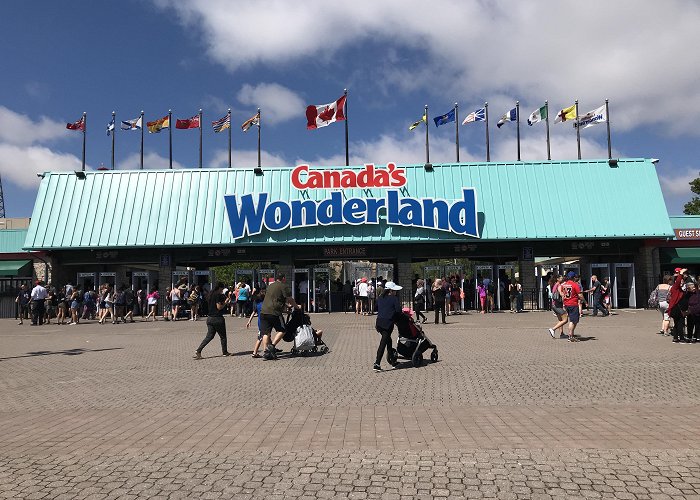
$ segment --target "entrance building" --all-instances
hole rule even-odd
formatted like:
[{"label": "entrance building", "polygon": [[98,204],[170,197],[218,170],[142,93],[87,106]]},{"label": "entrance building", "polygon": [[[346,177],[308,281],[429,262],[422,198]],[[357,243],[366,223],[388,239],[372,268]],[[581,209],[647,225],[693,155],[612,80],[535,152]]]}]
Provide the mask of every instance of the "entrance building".
[{"label": "entrance building", "polygon": [[[368,165],[353,167],[317,167],[271,168],[257,173],[252,169],[145,170],[85,172],[85,176],[62,172],[45,173],[23,249],[43,252],[52,263],[53,281],[58,284],[78,279],[88,288],[106,280],[120,285],[167,288],[184,276],[203,285],[214,280],[209,267],[237,262],[259,263],[261,269],[236,279],[269,280],[282,271],[307,310],[322,312],[336,310],[333,280],[350,281],[363,275],[369,279],[382,276],[404,286],[402,301],[410,305],[416,277],[432,281],[437,277],[458,276],[465,292],[462,307],[475,306],[474,293],[477,282],[488,276],[496,285],[495,307],[508,308],[507,284],[518,278],[526,292],[526,304],[543,307],[545,279],[550,272],[578,271],[586,288],[592,274],[610,278],[615,285],[614,306],[635,307],[644,304],[640,283],[652,282],[659,274],[653,259],[659,243],[674,235],[665,207],[653,160],[641,159],[563,161],[414,165]],[[603,185],[617,194],[607,198],[606,217],[592,217],[584,199]],[[355,262],[339,276],[330,266],[330,262]],[[56,207],[73,206],[70,218]],[[421,274],[411,269],[415,263],[426,263]],[[453,264],[429,265],[435,259]]]}]

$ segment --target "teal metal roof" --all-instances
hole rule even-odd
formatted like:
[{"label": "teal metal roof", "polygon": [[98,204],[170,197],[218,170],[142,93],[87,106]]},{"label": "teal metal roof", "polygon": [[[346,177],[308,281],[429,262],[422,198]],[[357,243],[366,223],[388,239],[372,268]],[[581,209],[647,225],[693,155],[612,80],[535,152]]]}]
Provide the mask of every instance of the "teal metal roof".
[{"label": "teal metal roof", "polygon": [[671,216],[669,217],[671,225],[673,229],[691,229],[700,228],[700,215],[687,215],[683,216]]},{"label": "teal metal roof", "polygon": [[[84,180],[71,173],[46,173],[40,186],[25,244],[26,249],[85,248],[107,247],[118,248],[155,246],[159,247],[330,243],[339,244],[447,241],[462,242],[469,238],[451,233],[419,228],[391,226],[381,219],[379,224],[318,226],[274,232],[263,229],[260,234],[233,240],[224,203],[224,195],[268,192],[271,200],[325,199],[331,195],[327,189],[313,189],[302,193],[290,183],[291,167],[264,169],[264,176],[256,176],[252,169],[145,170],[87,172]],[[654,165],[647,159],[621,159],[615,168],[602,160],[487,163],[436,164],[430,173],[421,165],[405,165],[407,182],[401,196],[461,199],[463,186],[476,188],[481,240],[498,240],[667,237],[673,235]],[[385,197],[385,189],[344,189],[347,197]],[[311,167],[316,170],[341,170],[348,167]]]},{"label": "teal metal roof", "polygon": [[0,254],[13,253],[26,253],[23,248],[28,231],[28,229],[5,229],[0,231]]}]

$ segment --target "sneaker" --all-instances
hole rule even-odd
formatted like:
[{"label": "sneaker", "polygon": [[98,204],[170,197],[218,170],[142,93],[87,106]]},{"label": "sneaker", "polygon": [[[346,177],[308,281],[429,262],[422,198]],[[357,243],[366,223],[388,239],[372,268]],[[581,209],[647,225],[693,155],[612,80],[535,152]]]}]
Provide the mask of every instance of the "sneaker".
[{"label": "sneaker", "polygon": [[555,332],[552,328],[548,328],[548,331],[550,335],[554,340],[555,337]]},{"label": "sneaker", "polygon": [[275,360],[276,358],[276,357],[268,352],[265,352],[262,356],[263,360]]},{"label": "sneaker", "polygon": [[568,337],[568,342],[578,342],[579,340],[575,337]]},{"label": "sneaker", "polygon": [[661,331],[657,332],[658,335],[665,335],[665,333],[662,329]]},{"label": "sneaker", "polygon": [[193,359],[197,360],[201,360],[202,358],[201,353],[197,352],[195,352],[194,356],[193,354]]},{"label": "sneaker", "polygon": [[674,343],[679,343],[680,341],[680,339],[676,337],[674,337],[672,341]]},{"label": "sneaker", "polygon": [[233,354],[229,352],[224,352],[226,353],[222,353],[222,356],[229,357],[227,356],[232,356]]},{"label": "sneaker", "polygon": [[376,372],[381,372],[382,370],[380,364],[376,363],[373,366],[373,370]]}]

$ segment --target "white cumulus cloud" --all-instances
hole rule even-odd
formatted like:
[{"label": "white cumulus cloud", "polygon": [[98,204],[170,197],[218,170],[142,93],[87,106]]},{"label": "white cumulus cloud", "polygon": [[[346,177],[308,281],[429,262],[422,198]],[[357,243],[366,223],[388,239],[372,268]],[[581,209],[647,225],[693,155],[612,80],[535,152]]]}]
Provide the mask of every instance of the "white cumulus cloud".
[{"label": "white cumulus cloud", "polygon": [[81,159],[73,155],[55,152],[48,148],[40,146],[21,146],[5,143],[0,143],[0,171],[3,181],[8,180],[23,187],[36,187],[40,181],[36,174],[51,171],[71,171],[80,170],[82,166]]},{"label": "white cumulus cloud", "polygon": [[0,142],[23,146],[70,137],[72,135],[80,132],[71,131],[66,129],[66,122],[59,122],[43,116],[37,120],[33,120],[26,115],[21,114],[0,105]]},{"label": "white cumulus cloud", "polygon": [[306,106],[300,96],[289,89],[275,83],[263,83],[256,85],[244,84],[237,96],[239,102],[250,107],[252,111],[251,115],[255,113],[254,109],[261,107],[261,119],[266,123],[275,124],[283,122],[293,118],[299,118],[303,113]]}]

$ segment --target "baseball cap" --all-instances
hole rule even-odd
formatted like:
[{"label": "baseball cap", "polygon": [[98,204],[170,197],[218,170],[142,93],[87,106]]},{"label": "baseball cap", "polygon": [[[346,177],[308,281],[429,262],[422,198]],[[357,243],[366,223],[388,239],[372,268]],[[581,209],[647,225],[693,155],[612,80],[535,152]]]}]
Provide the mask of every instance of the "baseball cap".
[{"label": "baseball cap", "polygon": [[679,267],[678,267],[674,269],[674,273],[681,273],[679,272],[683,269]]},{"label": "baseball cap", "polygon": [[571,279],[572,278],[576,276],[576,272],[572,271],[569,271],[567,274],[567,278]]},{"label": "baseball cap", "polygon": [[388,281],[385,286],[386,289],[393,290],[397,291],[402,289],[402,287],[396,284],[392,281]]},{"label": "baseball cap", "polygon": [[362,277],[361,280],[361,282],[366,282],[368,281],[366,277]]}]

